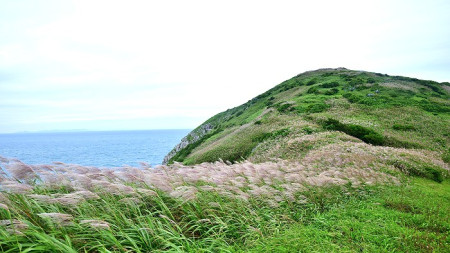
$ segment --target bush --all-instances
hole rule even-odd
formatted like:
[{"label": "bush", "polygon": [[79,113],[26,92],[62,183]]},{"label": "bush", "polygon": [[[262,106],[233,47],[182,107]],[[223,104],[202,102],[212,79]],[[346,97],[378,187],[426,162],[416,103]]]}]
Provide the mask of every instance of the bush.
[{"label": "bush", "polygon": [[261,133],[251,138],[253,139],[250,140],[256,144],[264,141],[271,138],[275,138],[279,136],[285,137],[286,136],[290,133],[290,130],[288,128],[284,128],[279,130],[267,133],[268,132]]},{"label": "bush", "polygon": [[390,136],[389,137],[385,137],[384,145],[394,147],[400,148],[413,149],[411,148],[418,149],[423,148],[425,147],[417,143],[405,140],[400,140],[394,137]]},{"label": "bush", "polygon": [[316,79],[313,79],[309,81],[305,84],[308,86],[314,85],[317,81]]},{"label": "bush", "polygon": [[338,93],[340,91],[336,88],[335,88],[328,90],[323,94],[328,95],[334,95]]},{"label": "bush", "polygon": [[355,89],[358,91],[360,91],[370,89],[370,87],[362,85],[361,86],[357,86]]},{"label": "bush", "polygon": [[339,83],[335,81],[331,82],[330,82],[319,85],[320,87],[325,88],[334,88],[339,86]]},{"label": "bush", "polygon": [[354,78],[348,83],[352,86],[356,86],[360,85],[364,83],[364,80],[360,78]]},{"label": "bush", "polygon": [[271,137],[272,137],[272,133],[271,133],[263,132],[265,133],[261,133],[256,135],[252,137],[251,141],[255,143],[263,142],[265,140]]},{"label": "bush", "polygon": [[445,95],[446,94],[444,90],[438,85],[440,84],[434,81],[424,80],[417,80],[416,82],[420,83],[420,84],[425,86],[429,88],[433,91],[441,95]]},{"label": "bush", "polygon": [[402,131],[413,131],[417,129],[414,126],[410,125],[394,124],[392,128],[395,130]]},{"label": "bush", "polygon": [[307,93],[310,94],[318,94],[320,93],[318,87],[316,86],[314,87],[312,87],[307,90]]},{"label": "bush", "polygon": [[274,138],[280,136],[284,137],[288,135],[290,132],[291,131],[287,128],[283,128],[285,129],[282,129],[272,132],[272,138]]},{"label": "bush", "polygon": [[283,113],[288,112],[291,106],[291,104],[287,103],[283,104],[277,106],[277,110],[281,113]]},{"label": "bush", "polygon": [[342,96],[348,99],[347,100],[351,103],[357,103],[363,99],[363,97],[356,94],[348,93],[346,93]]},{"label": "bush", "polygon": [[315,130],[307,126],[303,128],[303,131],[307,134],[311,134],[315,132]]},{"label": "bush", "polygon": [[366,142],[369,143],[376,145],[383,145],[384,143],[384,137],[382,135],[375,132],[371,133],[364,135],[361,139]]},{"label": "bush", "polygon": [[317,104],[312,104],[307,107],[306,112],[311,113],[319,113],[327,110],[330,106],[324,103],[315,103]]},{"label": "bush", "polygon": [[295,82],[296,85],[298,86],[302,86],[306,85],[302,82],[296,79]]},{"label": "bush", "polygon": [[445,170],[436,166],[434,166],[427,164],[421,163],[417,163],[411,164],[404,161],[400,161],[398,160],[391,163],[398,169],[403,172],[413,176],[416,176],[430,179],[437,182],[441,183],[448,174],[448,171]]},{"label": "bush", "polygon": [[447,150],[442,156],[442,160],[446,163],[450,164],[450,150]]},{"label": "bush", "polygon": [[328,118],[323,124],[326,129],[341,131],[347,134],[355,137],[360,139],[365,142],[375,145],[383,145],[385,140],[384,141],[384,136],[371,129],[362,126],[351,124],[345,124],[341,123],[337,120],[330,118]]},{"label": "bush", "polygon": [[239,110],[241,111],[237,111],[235,115],[235,117],[237,117],[243,114],[244,110]]},{"label": "bush", "polygon": [[446,113],[450,112],[450,108],[448,106],[442,105],[436,103],[432,103],[427,101],[426,102],[422,102],[421,107],[426,111],[438,113]]}]

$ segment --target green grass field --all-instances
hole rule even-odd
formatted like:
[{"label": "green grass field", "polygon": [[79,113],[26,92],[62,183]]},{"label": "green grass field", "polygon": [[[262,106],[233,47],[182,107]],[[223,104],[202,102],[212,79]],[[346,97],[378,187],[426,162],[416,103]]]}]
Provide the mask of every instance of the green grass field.
[{"label": "green grass field", "polygon": [[[41,203],[30,197],[14,194],[8,196],[9,210],[0,209],[1,220],[13,220],[12,225],[5,226],[8,230],[0,229],[0,251],[5,252],[149,252],[165,251],[188,252],[390,252],[448,252],[450,225],[450,180],[439,183],[424,178],[406,178],[402,185],[379,185],[354,188],[350,186],[312,187],[297,200],[281,202],[276,208],[257,198],[244,201],[205,192],[201,193],[195,200],[183,201],[161,192],[154,196],[136,196],[130,201],[121,201],[126,196],[102,194],[100,199],[92,199],[75,206]],[[61,221],[40,217],[37,213],[64,213],[72,216],[70,220]],[[44,189],[34,189],[36,193],[51,194]],[[99,222],[82,224],[82,220],[102,220]]]}]

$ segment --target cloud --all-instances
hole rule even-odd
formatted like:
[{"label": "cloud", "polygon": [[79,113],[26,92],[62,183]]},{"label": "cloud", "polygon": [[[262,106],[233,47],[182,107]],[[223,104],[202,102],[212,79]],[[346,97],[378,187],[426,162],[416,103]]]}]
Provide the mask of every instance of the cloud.
[{"label": "cloud", "polygon": [[[326,67],[343,67],[443,81],[448,81],[450,31],[445,24],[450,24],[450,4],[445,1],[316,1],[312,2],[286,1],[228,1],[224,2],[202,1],[78,1],[43,1],[38,4],[28,1],[2,3],[0,14],[0,34],[0,117],[8,117],[8,122],[0,126],[0,132],[11,131],[54,129],[55,123],[60,128],[71,128],[75,123],[85,129],[96,129],[109,125],[101,122],[121,122],[132,119],[141,123],[133,127],[150,128],[165,126],[175,128],[180,125],[194,127],[214,114],[247,101],[284,80],[304,71]],[[111,123],[116,126],[133,126],[129,124]],[[151,119],[167,120],[162,123]]]}]

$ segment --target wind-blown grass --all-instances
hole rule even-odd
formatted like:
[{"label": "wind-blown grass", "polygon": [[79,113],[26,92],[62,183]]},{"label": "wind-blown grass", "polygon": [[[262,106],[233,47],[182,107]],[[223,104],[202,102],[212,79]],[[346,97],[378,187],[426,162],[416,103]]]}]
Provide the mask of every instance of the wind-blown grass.
[{"label": "wind-blown grass", "polygon": [[[300,161],[289,161],[281,160],[256,164],[246,161],[233,164],[226,162],[206,163],[190,166],[178,165],[136,168],[131,167],[104,169],[59,163],[51,165],[27,165],[16,160],[2,159],[3,175],[0,182],[0,249],[5,252],[31,251],[72,252],[96,251],[103,252],[119,252],[180,251],[189,252],[246,251],[254,247],[258,251],[273,249],[277,242],[293,231],[312,233],[320,228],[317,217],[332,215],[338,206],[370,205],[373,197],[381,191],[405,187],[400,182],[407,180],[408,170],[394,165],[394,161],[412,164],[425,163],[438,167],[444,178],[448,177],[448,166],[432,153],[373,146],[362,143],[346,142],[327,145],[309,153]],[[438,232],[427,233],[426,241],[433,237],[433,249],[444,249],[442,233],[448,231],[448,223],[441,223]],[[398,241],[390,245],[388,239],[368,243],[373,250],[384,248],[399,249]],[[304,245],[290,245],[305,250],[311,248],[312,243]],[[385,206],[397,208],[398,202],[392,201]],[[348,212],[336,214],[347,218]],[[318,236],[311,241],[319,244]],[[443,219],[439,210],[439,223]]]},{"label": "wind-blown grass", "polygon": [[207,121],[186,138],[184,149],[171,152],[172,156],[167,158],[171,165],[152,168],[144,163],[141,168],[99,168],[59,163],[48,165],[28,165],[17,160],[0,157],[0,251],[5,252],[247,252],[357,252],[448,252],[450,200],[449,169],[449,103],[448,84],[344,69],[340,68],[306,72],[282,83],[242,105],[218,114]]}]

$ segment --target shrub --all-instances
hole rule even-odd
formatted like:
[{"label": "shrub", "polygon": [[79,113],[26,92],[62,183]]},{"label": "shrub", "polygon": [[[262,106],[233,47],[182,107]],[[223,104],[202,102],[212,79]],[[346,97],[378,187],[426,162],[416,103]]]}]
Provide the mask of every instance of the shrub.
[{"label": "shrub", "polygon": [[305,84],[308,86],[314,85],[317,81],[316,79],[312,79]]},{"label": "shrub", "polygon": [[253,136],[251,140],[253,141],[251,142],[257,143],[262,142],[267,139],[271,137],[272,137],[272,133],[269,133],[266,132],[258,134],[254,136]]},{"label": "shrub", "polygon": [[298,86],[302,86],[306,85],[302,82],[296,79],[295,82],[296,85]]},{"label": "shrub", "polygon": [[284,137],[288,135],[290,132],[291,131],[287,128],[283,128],[285,129],[282,129],[267,133],[268,132],[261,133],[251,138],[252,142],[256,143],[256,144],[264,141],[270,138],[275,138],[280,136]]},{"label": "shrub", "polygon": [[235,117],[237,117],[243,114],[244,110],[242,110],[238,111],[235,115]]},{"label": "shrub", "polygon": [[306,109],[306,112],[311,113],[319,113],[327,110],[330,106],[324,103],[315,103],[317,104],[313,104],[309,105]]},{"label": "shrub", "polygon": [[365,97],[358,101],[359,104],[370,105],[375,105],[380,101],[378,101],[372,97]]},{"label": "shrub", "polygon": [[395,130],[404,131],[413,131],[417,129],[414,126],[410,125],[394,124],[392,128]]},{"label": "shrub", "polygon": [[307,134],[311,134],[315,132],[313,129],[307,126],[303,128],[303,131]]},{"label": "shrub", "polygon": [[320,93],[318,87],[316,86],[314,87],[312,87],[307,90],[307,93],[310,94],[318,94]]},{"label": "shrub", "polygon": [[425,86],[429,88],[433,91],[441,95],[445,95],[446,94],[444,90],[438,85],[440,84],[434,81],[426,80],[417,80],[416,78],[416,82],[420,83],[420,84]]},{"label": "shrub", "polygon": [[344,124],[332,118],[328,118],[323,124],[326,129],[341,131],[345,133],[360,139],[365,142],[375,145],[384,145],[384,136],[369,128],[357,125],[351,124]]},{"label": "shrub", "polygon": [[291,106],[291,104],[287,103],[285,103],[277,106],[277,110],[282,113],[289,111],[289,110]]},{"label": "shrub", "polygon": [[352,86],[357,86],[364,83],[364,80],[360,78],[354,78],[348,83]]},{"label": "shrub", "polygon": [[361,86],[357,86],[356,89],[358,91],[360,91],[365,90],[371,88],[363,85],[359,85]]},{"label": "shrub", "polygon": [[290,132],[291,131],[287,128],[283,128],[285,129],[282,129],[272,132],[272,136],[270,137],[274,138],[280,136],[284,137],[288,135]]},{"label": "shrub", "polygon": [[400,140],[391,136],[387,137],[385,137],[384,145],[393,147],[410,149],[413,148],[417,149],[424,148],[423,146],[417,143],[405,140]]},{"label": "shrub", "polygon": [[426,111],[438,113],[446,113],[450,112],[450,108],[447,106],[441,105],[436,103],[432,103],[427,101],[426,102],[422,102],[421,107]]},{"label": "shrub", "polygon": [[448,171],[445,170],[436,166],[433,166],[429,164],[419,163],[417,163],[411,164],[404,161],[397,160],[393,162],[392,161],[392,165],[401,171],[410,175],[415,176],[431,179],[432,180],[441,183],[447,175]]},{"label": "shrub", "polygon": [[351,103],[357,103],[363,99],[363,97],[359,95],[350,93],[345,93],[343,96]]},{"label": "shrub", "polygon": [[384,138],[381,134],[374,132],[366,134],[365,134],[361,139],[366,142],[369,143],[376,145],[383,145],[384,143]]},{"label": "shrub", "polygon": [[450,150],[447,150],[442,156],[442,160],[446,163],[450,163]]},{"label": "shrub", "polygon": [[331,82],[330,82],[319,85],[320,87],[325,88],[331,88],[338,87],[339,85],[339,83],[335,81]]},{"label": "shrub", "polygon": [[328,95],[334,95],[338,93],[339,91],[339,89],[335,88],[328,90],[323,94]]}]

